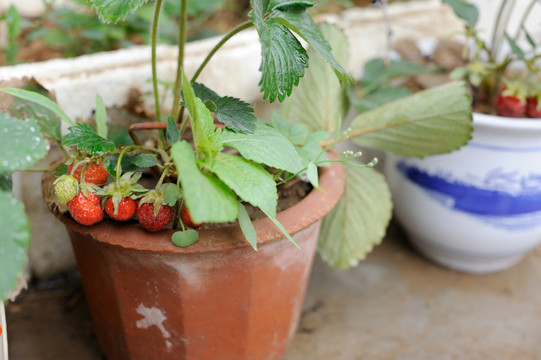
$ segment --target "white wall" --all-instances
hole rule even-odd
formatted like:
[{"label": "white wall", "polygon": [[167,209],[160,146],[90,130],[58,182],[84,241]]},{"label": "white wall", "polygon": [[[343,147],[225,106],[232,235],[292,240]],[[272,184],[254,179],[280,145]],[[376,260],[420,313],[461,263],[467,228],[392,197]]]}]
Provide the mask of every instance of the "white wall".
[{"label": "white wall", "polygon": [[[485,30],[487,35],[491,34],[497,15],[502,0],[469,0],[480,8],[480,17],[478,25],[478,28]],[[514,0],[507,3],[515,3],[513,11],[511,15],[509,25],[510,35],[514,35],[522,17],[532,0]],[[541,1],[533,1],[536,3],[529,15],[528,20],[526,25],[529,32],[534,33],[538,35],[537,39],[540,40],[541,30]]]},{"label": "white wall", "polygon": [[[42,0],[0,0],[0,13],[2,13],[8,9],[11,5],[15,5],[16,7],[22,15],[30,17],[36,17],[40,15],[45,10],[45,6]],[[55,0],[54,5],[55,7],[59,7],[68,4],[73,4],[73,2],[66,0]]]}]

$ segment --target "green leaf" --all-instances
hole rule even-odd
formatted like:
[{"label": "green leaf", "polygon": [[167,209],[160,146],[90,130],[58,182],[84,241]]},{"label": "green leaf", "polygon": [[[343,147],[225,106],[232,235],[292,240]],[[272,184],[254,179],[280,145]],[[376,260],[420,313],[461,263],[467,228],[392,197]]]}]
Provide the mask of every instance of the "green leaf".
[{"label": "green leaf", "polygon": [[524,25],[522,25],[522,31],[523,31],[528,42],[533,49],[537,48],[536,47],[536,43],[534,39],[530,33],[529,33]]},{"label": "green leaf", "polygon": [[307,140],[308,136],[308,127],[303,124],[291,124],[287,122],[284,118],[274,111],[271,116],[271,126],[285,136],[291,143],[295,145],[303,143]]},{"label": "green leaf", "polygon": [[[243,101],[237,98],[227,96],[221,97],[216,93],[204,85],[194,82],[193,87],[195,95],[201,99],[207,106],[208,109],[216,114],[217,119],[227,127],[235,131],[249,133],[253,132],[257,119],[254,114],[254,110],[249,103]],[[213,108],[209,108],[207,101],[211,101]]]},{"label": "green leaf", "polygon": [[[292,124],[304,124],[312,131],[324,130],[330,133],[334,131],[339,120],[345,117],[348,107],[348,101],[342,86],[331,69],[321,57],[315,55],[316,49],[311,48],[307,51],[310,58],[310,66],[307,70],[305,76],[300,82],[299,86],[291,96],[280,109],[280,113]],[[333,48],[333,54],[340,62],[345,63],[349,62],[348,43],[345,34],[334,25],[326,24],[321,24],[320,29]]]},{"label": "green leaf", "polygon": [[12,176],[11,174],[0,174],[0,191],[6,191],[11,192],[13,187]]},{"label": "green leaf", "polygon": [[400,77],[413,76],[427,73],[434,72],[434,69],[418,64],[402,60],[392,60],[387,66],[385,63],[383,58],[376,58],[366,63],[363,72],[363,79],[362,81],[364,86],[378,87],[390,80]]},{"label": "green leaf", "polygon": [[55,176],[58,177],[62,176],[63,175],[68,174],[68,165],[64,164],[62,164],[58,166],[55,171]]},{"label": "green leaf", "polygon": [[276,130],[262,122],[258,122],[254,131],[252,134],[238,133],[225,129],[222,136],[223,145],[236,149],[243,157],[262,164],[295,173],[301,171],[304,167],[295,149],[285,136]]},{"label": "green leaf", "polygon": [[46,155],[47,151],[47,144],[40,134],[40,128],[34,120],[30,120],[24,121],[10,116],[6,113],[0,113],[0,174],[10,173],[16,170],[23,170],[31,166]]},{"label": "green leaf", "polygon": [[183,98],[190,115],[190,123],[191,123],[195,146],[199,159],[206,159],[214,157],[217,152],[221,150],[221,142],[219,138],[219,132],[215,132],[214,120],[209,110],[199,98],[195,96],[194,90],[183,71],[182,90]]},{"label": "green leaf", "polygon": [[360,168],[353,166],[345,166],[346,176],[346,184],[343,196],[333,210],[324,218],[318,243],[318,250],[323,259],[331,265],[341,268],[346,268],[354,266],[370,252],[375,245],[379,244],[384,236],[386,229],[391,217],[392,207],[390,191],[383,176],[372,168]]},{"label": "green leaf", "polygon": [[82,122],[68,128],[70,131],[64,138],[62,144],[64,146],[75,146],[80,150],[88,150],[93,155],[102,155],[115,149],[114,143],[96,134],[92,128],[86,123]]},{"label": "green leaf", "polygon": [[91,40],[100,41],[106,41],[107,37],[107,33],[105,29],[86,29],[81,32],[80,36],[83,38]]},{"label": "green leaf", "polygon": [[517,45],[515,41],[509,36],[507,32],[504,31],[504,35],[508,42],[511,48],[513,54],[515,54],[518,58],[519,59],[523,60],[525,59],[525,55],[521,48]]},{"label": "green leaf", "polygon": [[96,97],[96,104],[95,117],[97,129],[97,134],[106,140],[108,135],[107,120],[107,115],[105,105],[102,98],[97,94]]},{"label": "green leaf", "polygon": [[222,222],[233,221],[237,219],[238,211],[238,202],[234,193],[224,184],[218,179],[211,175],[202,173],[196,162],[194,151],[190,145],[185,141],[181,141],[174,144],[171,150],[171,155],[178,170],[181,184],[186,205],[189,208],[192,219],[196,222]]},{"label": "green leaf", "polygon": [[136,156],[131,160],[131,164],[136,166],[137,167],[142,168],[146,168],[154,166],[158,163],[156,157],[152,155],[148,154],[140,154]]},{"label": "green leaf", "polygon": [[22,273],[25,264],[27,260],[26,253],[30,239],[30,231],[29,222],[24,210],[24,205],[15,199],[11,193],[4,191],[0,191],[0,229],[2,229],[2,239],[0,242],[0,301],[6,299],[8,292],[14,288],[17,279]]},{"label": "green leaf", "polygon": [[17,41],[17,37],[21,34],[21,16],[17,9],[16,9],[14,5],[11,5],[8,10],[6,14],[5,19],[7,25],[8,37],[10,41]]},{"label": "green leaf", "polygon": [[306,174],[310,182],[314,187],[315,188],[319,190],[318,174],[318,170],[317,167],[313,161],[310,161],[307,167]]},{"label": "green leaf", "polygon": [[176,123],[174,119],[170,116],[168,116],[167,125],[167,132],[166,130],[167,135],[167,139],[170,146],[171,146],[178,141],[180,141],[180,133]]},{"label": "green leaf", "polygon": [[271,0],[270,3],[270,10],[281,9],[279,10],[287,9],[293,7],[299,7],[304,8],[311,7],[315,5],[316,5],[315,2],[308,0]]},{"label": "green leaf", "polygon": [[353,121],[350,126],[352,130],[351,139],[356,144],[389,152],[404,156],[425,156],[448,152],[457,149],[468,142],[471,137],[472,127],[471,123],[472,119],[471,101],[464,82],[452,82],[447,84],[420,92],[381,107],[359,115]]},{"label": "green leaf", "polygon": [[238,219],[239,225],[243,234],[245,238],[255,251],[257,251],[257,234],[248,213],[243,205],[239,202],[238,213]]},{"label": "green leaf", "polygon": [[274,217],[276,216],[277,196],[276,184],[271,175],[264,169],[260,166],[242,157],[230,154],[219,153],[216,157],[210,160],[200,162],[204,167],[215,174],[243,200],[261,209],[266,213]]},{"label": "green leaf", "polygon": [[354,96],[350,99],[352,104],[357,110],[360,113],[377,108],[386,104],[405,97],[411,95],[411,91],[405,88],[401,87],[394,87],[385,87],[378,89],[363,97],[359,98]]},{"label": "green leaf", "polygon": [[249,16],[253,19],[254,23],[261,25],[263,21],[264,17],[268,10],[270,5],[270,0],[250,0],[251,7],[252,9],[250,12]]},{"label": "green leaf", "polygon": [[133,13],[139,7],[145,4],[149,0],[89,0],[92,7],[100,17],[100,18],[106,22],[116,22],[120,20],[124,20],[128,14]]},{"label": "green leaf", "polygon": [[176,204],[178,200],[182,198],[182,196],[178,188],[175,184],[169,183],[168,184],[164,184],[165,186],[164,199],[167,205],[171,206],[171,207],[175,205]]},{"label": "green leaf", "polygon": [[[302,147],[297,147],[296,149],[299,154],[304,161],[304,163],[307,167],[310,162],[315,162],[317,158],[318,162],[328,162],[329,159],[323,148],[320,146],[320,142],[326,140],[330,138],[329,134],[323,131],[318,131],[311,134],[310,135]],[[319,165],[322,166],[331,166],[327,163],[327,165]]]},{"label": "green leaf", "polygon": [[263,99],[268,99],[272,103],[277,97],[280,102],[290,95],[294,86],[298,85],[300,79],[304,74],[304,69],[308,67],[308,56],[305,50],[300,43],[287,28],[275,21],[267,21],[260,26],[256,23],[261,45],[262,61],[259,69],[263,73],[259,84],[263,93]]},{"label": "green leaf", "polygon": [[293,238],[287,231],[283,225],[274,217],[272,217],[268,214],[266,214],[267,216],[275,225],[284,235],[296,248],[301,249],[301,248],[296,242]]},{"label": "green leaf", "polygon": [[16,97],[15,106],[11,109],[15,117],[22,118],[30,118],[35,120],[39,126],[43,135],[50,139],[60,141],[61,139],[61,123],[59,117],[52,111],[44,107],[33,102],[30,102]]},{"label": "green leaf", "polygon": [[475,5],[466,2],[462,0],[442,0],[442,3],[450,5],[456,15],[460,18],[466,21],[472,28],[475,27],[479,17],[479,11]]},{"label": "green leaf", "polygon": [[198,240],[198,233],[196,230],[192,229],[187,229],[189,230],[175,232],[172,236],[172,242],[177,246],[182,247],[186,247],[193,244],[194,243]]},{"label": "green leaf", "polygon": [[304,39],[330,66],[342,84],[348,85],[354,82],[354,80],[334,57],[331,52],[331,48],[304,7],[296,7],[295,8],[291,8],[286,11],[275,11],[273,16],[270,19],[280,23],[296,33]]},{"label": "green leaf", "polygon": [[56,103],[51,100],[45,96],[38,93],[21,89],[15,88],[0,88],[0,91],[4,92],[16,97],[29,101],[33,102],[46,108],[52,111],[61,118],[62,121],[69,125],[76,125]]}]

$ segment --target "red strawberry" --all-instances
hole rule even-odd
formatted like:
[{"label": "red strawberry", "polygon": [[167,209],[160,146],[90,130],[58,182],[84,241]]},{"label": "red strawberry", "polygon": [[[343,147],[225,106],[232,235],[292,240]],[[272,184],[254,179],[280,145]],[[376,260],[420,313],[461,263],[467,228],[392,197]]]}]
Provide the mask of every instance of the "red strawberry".
[{"label": "red strawberry", "polygon": [[154,232],[164,229],[174,217],[174,212],[173,208],[167,205],[159,205],[159,210],[155,213],[155,203],[142,203],[136,212],[138,220],[143,228],[149,231]]},{"label": "red strawberry", "polygon": [[524,117],[526,116],[526,91],[522,82],[518,79],[509,80],[505,78],[504,83],[504,87],[497,97],[495,104],[495,109],[498,116],[517,118]]},{"label": "red strawberry", "polygon": [[74,220],[83,225],[92,225],[99,222],[103,219],[104,215],[103,209],[101,203],[101,198],[92,192],[88,191],[88,197],[84,195],[82,191],[81,191],[70,201],[67,204],[70,213]]},{"label": "red strawberry", "polygon": [[[95,184],[99,185],[107,183],[108,178],[109,174],[105,168],[103,162],[91,162],[86,165],[85,170],[85,175],[84,179],[86,183]],[[81,183],[81,175],[84,164],[80,164],[75,170],[72,175]],[[68,167],[68,173],[72,174],[71,173],[74,166],[72,163]]]},{"label": "red strawberry", "polygon": [[197,228],[203,225],[203,223],[198,223],[194,222],[188,209],[185,206],[181,213],[181,218],[184,223],[185,224],[193,228]]},{"label": "red strawberry", "polygon": [[528,97],[527,100],[527,113],[528,117],[533,118],[541,118],[541,107],[536,97]]},{"label": "red strawberry", "polygon": [[108,215],[116,220],[121,221],[125,221],[131,219],[134,215],[137,209],[137,202],[133,199],[129,197],[125,197],[121,199],[115,213],[115,208],[113,200],[113,196],[106,199],[105,207],[105,211]]}]

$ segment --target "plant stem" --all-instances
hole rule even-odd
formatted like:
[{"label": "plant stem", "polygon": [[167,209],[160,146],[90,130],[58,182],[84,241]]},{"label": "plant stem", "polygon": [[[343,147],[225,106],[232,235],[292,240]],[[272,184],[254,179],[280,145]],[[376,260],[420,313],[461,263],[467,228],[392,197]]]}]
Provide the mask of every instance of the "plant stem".
[{"label": "plant stem", "polygon": [[[507,9],[507,5],[509,0],[502,0],[498,12],[496,20],[492,34],[492,41],[491,46],[493,50],[492,57],[490,60],[491,62],[495,62],[499,52],[503,36],[503,32],[507,27],[509,20],[510,16],[509,15],[515,5],[515,0],[511,0],[511,4],[509,5],[509,9]],[[504,14],[506,15],[506,19],[502,23],[502,19]]]},{"label": "plant stem", "polygon": [[[253,21],[246,21],[233,29],[222,38],[214,47],[208,54],[196,71],[190,81],[194,83],[202,71],[216,52],[230,39],[235,35],[240,32],[253,26],[254,26]],[[185,121],[181,124],[180,131],[180,135],[182,136],[189,122]],[[184,110],[183,106],[177,117],[177,123],[181,123]],[[180,88],[175,94],[180,94]]]},{"label": "plant stem", "polygon": [[177,60],[177,70],[174,91],[174,95],[172,111],[172,115],[173,119],[177,119],[178,117],[180,101],[180,93],[182,85],[182,73],[184,58],[184,50],[186,42],[187,34],[186,36],[187,20],[187,0],[181,0],[181,12],[179,28],[179,37],[178,44],[179,52]]},{"label": "plant stem", "polygon": [[151,59],[152,73],[153,93],[154,91],[155,108],[157,121],[161,121],[161,117],[160,102],[158,90],[157,64],[157,58],[156,53],[157,41],[158,25],[159,17],[163,0],[157,0],[156,3],[153,20],[152,26],[151,41]]},{"label": "plant stem", "polygon": [[168,175],[171,164],[169,164],[165,166],[164,170],[161,175],[155,188],[155,189],[159,189],[164,181],[166,176]]},{"label": "plant stem", "polygon": [[523,28],[526,21],[530,14],[533,7],[538,0],[532,0],[529,4],[524,13],[519,23],[519,28],[518,28],[514,38],[515,41],[517,41],[520,35],[520,33]]},{"label": "plant stem", "polygon": [[121,151],[118,157],[117,162],[115,169],[115,177],[117,182],[118,182],[122,168],[121,164],[123,156],[125,155],[127,151],[131,150],[132,148],[131,146],[127,146]]},{"label": "plant stem", "polygon": [[196,71],[191,80],[191,82],[195,82],[198,77],[204,68],[216,52],[232,37],[238,33],[253,26],[254,25],[252,21],[246,21],[233,29],[221,39],[209,53]]}]

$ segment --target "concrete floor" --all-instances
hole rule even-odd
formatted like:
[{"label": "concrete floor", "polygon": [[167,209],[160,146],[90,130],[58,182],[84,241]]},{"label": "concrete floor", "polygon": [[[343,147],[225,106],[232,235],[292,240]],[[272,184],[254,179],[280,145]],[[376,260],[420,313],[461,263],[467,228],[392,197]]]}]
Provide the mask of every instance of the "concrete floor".
[{"label": "concrete floor", "polygon": [[[504,272],[481,276],[465,274],[439,267],[424,259],[408,245],[401,230],[394,223],[389,229],[386,240],[357,267],[346,271],[332,269],[317,258],[312,274],[299,329],[283,360],[331,360],[384,359],[415,360],[438,359],[468,359],[516,360],[541,359],[541,250],[534,251],[515,267]],[[77,274],[69,274],[55,282],[39,284],[7,308],[10,360],[92,360],[103,359],[95,338]]]}]

